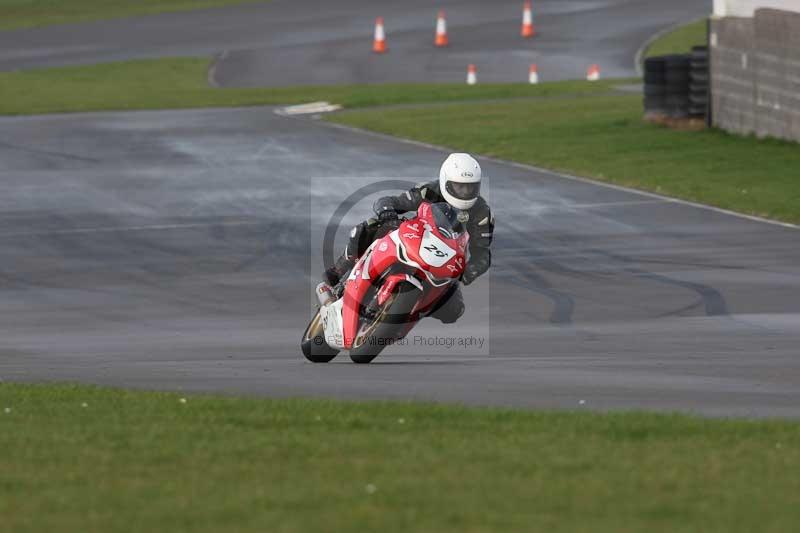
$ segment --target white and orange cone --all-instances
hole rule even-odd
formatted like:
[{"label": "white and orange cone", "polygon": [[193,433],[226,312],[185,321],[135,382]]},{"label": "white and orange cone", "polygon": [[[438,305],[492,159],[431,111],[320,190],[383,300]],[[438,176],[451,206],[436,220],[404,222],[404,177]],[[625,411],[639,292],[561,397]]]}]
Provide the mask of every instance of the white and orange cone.
[{"label": "white and orange cone", "polygon": [[588,69],[586,79],[589,81],[596,81],[600,79],[600,67],[596,64],[592,64]]},{"label": "white and orange cone", "polygon": [[384,26],[383,17],[377,17],[375,24],[374,36],[373,51],[375,53],[385,53],[387,50],[385,33]]},{"label": "white and orange cone", "polygon": [[521,31],[521,36],[525,38],[529,38],[535,36],[535,31],[533,23],[532,6],[530,0],[526,0],[524,5],[523,12],[523,17]]},{"label": "white and orange cone", "polygon": [[539,82],[538,73],[538,69],[536,64],[531,64],[529,70],[529,83],[532,84],[536,84]]},{"label": "white and orange cone", "polygon": [[466,82],[469,85],[474,85],[477,83],[477,79],[476,66],[473,64],[469,64],[468,67]]},{"label": "white and orange cone", "polygon": [[436,30],[435,41],[434,43],[436,47],[444,47],[448,46],[449,42],[448,38],[445,14],[444,10],[440,10],[437,17]]}]

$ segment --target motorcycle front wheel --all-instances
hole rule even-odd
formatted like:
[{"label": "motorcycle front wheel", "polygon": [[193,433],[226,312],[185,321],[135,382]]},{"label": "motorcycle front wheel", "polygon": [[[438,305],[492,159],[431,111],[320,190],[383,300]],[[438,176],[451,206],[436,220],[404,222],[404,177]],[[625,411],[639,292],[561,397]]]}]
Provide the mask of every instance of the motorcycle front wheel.
[{"label": "motorcycle front wheel", "polygon": [[325,363],[329,362],[337,356],[339,351],[329,346],[325,340],[320,313],[319,309],[313,318],[312,318],[303,335],[301,342],[301,349],[305,357],[310,361],[316,363]]},{"label": "motorcycle front wheel", "polygon": [[357,345],[350,349],[350,358],[354,363],[363,364],[369,363],[379,355],[383,349],[396,341],[406,328],[410,314],[419,297],[419,292],[417,288],[408,283],[402,283],[385,303],[373,320],[366,324],[363,332],[357,339]]}]

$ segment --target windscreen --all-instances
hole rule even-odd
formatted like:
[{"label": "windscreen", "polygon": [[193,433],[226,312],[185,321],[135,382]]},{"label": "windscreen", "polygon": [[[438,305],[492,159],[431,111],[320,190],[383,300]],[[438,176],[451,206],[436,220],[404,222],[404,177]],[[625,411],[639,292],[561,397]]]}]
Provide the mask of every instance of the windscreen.
[{"label": "windscreen", "polygon": [[444,202],[434,204],[431,206],[433,217],[439,230],[448,238],[456,238],[458,234],[463,231],[463,224],[458,220],[459,210]]}]

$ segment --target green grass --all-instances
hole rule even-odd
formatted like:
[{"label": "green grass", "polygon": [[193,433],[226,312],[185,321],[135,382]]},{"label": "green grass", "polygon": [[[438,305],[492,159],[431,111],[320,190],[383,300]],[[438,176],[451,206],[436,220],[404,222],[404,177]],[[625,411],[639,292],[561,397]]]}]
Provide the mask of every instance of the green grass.
[{"label": "green grass", "polygon": [[209,8],[267,0],[0,0],[0,30],[15,29],[65,23],[76,22],[178,11]]},{"label": "green grass", "polygon": [[645,57],[673,54],[684,53],[690,52],[693,46],[707,45],[707,20],[703,19],[679,27],[663,35],[652,42],[648,47],[645,53]]},{"label": "green grass", "polygon": [[766,217],[800,223],[800,150],[795,143],[732,136],[716,130],[697,132],[676,131],[642,122],[641,96],[589,95],[571,99],[473,105],[466,104],[397,110],[360,110],[330,116],[332,121],[481,154],[537,165]]},{"label": "green grass", "polygon": [[787,532],[800,522],[800,425],[789,421],[710,420],[676,415],[563,413],[468,408],[410,403],[351,403],[317,400],[277,400],[189,395],[183,404],[176,394],[124,391],[78,386],[34,386],[3,383],[0,392],[0,531],[135,531],[204,532],[412,531],[681,532]]},{"label": "green grass", "polygon": [[166,58],[153,60],[141,60],[94,65],[0,73],[0,114],[25,114],[104,110],[147,109],[288,104],[326,100],[352,107],[394,104],[457,101],[461,100],[519,98],[607,91],[615,82],[607,80],[593,84],[571,81],[533,86],[525,84],[487,84],[471,87],[464,84],[409,84],[278,88],[218,89],[207,85],[208,60],[199,58]]}]

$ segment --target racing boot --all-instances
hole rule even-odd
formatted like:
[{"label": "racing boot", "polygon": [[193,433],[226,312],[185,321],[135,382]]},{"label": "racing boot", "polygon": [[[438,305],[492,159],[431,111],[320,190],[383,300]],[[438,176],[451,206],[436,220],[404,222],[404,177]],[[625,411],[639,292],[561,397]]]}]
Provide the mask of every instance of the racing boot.
[{"label": "racing boot", "polygon": [[374,235],[375,221],[371,220],[360,223],[352,228],[348,243],[342,255],[335,261],[334,265],[327,268],[323,274],[323,278],[332,288],[336,289],[344,277],[354,266],[358,257],[357,252],[365,248],[369,244],[364,242]]}]

